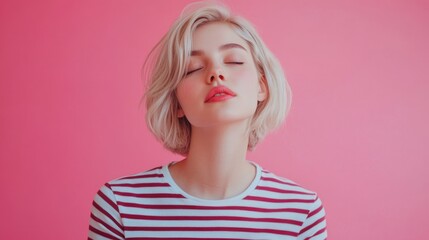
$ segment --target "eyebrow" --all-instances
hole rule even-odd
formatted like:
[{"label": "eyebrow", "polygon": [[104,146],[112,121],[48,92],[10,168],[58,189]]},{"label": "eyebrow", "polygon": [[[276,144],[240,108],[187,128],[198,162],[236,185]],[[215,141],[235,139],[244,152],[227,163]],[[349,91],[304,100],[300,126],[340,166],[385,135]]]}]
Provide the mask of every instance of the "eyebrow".
[{"label": "eyebrow", "polygon": [[[225,44],[219,47],[219,50],[223,51],[228,49],[235,48],[241,49],[247,52],[247,51],[244,47],[239,44],[235,43],[227,43],[229,44]],[[191,56],[194,56],[199,55],[197,56],[203,55],[203,51],[199,50],[194,50],[191,52]]]}]

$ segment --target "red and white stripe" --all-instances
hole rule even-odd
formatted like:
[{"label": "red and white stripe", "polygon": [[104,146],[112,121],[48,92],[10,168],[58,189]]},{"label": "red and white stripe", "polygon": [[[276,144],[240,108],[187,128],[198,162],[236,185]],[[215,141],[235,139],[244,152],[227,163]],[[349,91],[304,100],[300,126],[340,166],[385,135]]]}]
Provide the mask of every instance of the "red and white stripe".
[{"label": "red and white stripe", "polygon": [[222,200],[205,200],[188,195],[175,184],[168,171],[167,166],[157,168],[135,175],[114,180],[101,187],[94,199],[91,215],[88,239],[217,239],[303,239],[322,240],[327,238],[325,214],[321,201],[316,194],[301,187],[289,180],[282,178],[262,169],[256,165],[258,170],[254,180],[247,190],[238,196]]}]

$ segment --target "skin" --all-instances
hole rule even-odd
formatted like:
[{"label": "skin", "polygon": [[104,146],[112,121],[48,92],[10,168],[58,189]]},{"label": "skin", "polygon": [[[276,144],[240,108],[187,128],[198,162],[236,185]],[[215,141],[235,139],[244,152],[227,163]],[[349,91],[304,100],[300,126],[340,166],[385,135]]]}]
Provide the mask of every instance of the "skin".
[{"label": "skin", "polygon": [[[193,42],[191,58],[187,69],[189,73],[178,85],[176,93],[181,107],[178,112],[178,117],[186,117],[191,124],[192,128],[190,150],[187,158],[171,166],[169,170],[174,180],[184,191],[193,196],[205,199],[223,199],[235,196],[244,191],[254,179],[256,172],[255,167],[246,160],[247,147],[249,134],[247,128],[256,109],[258,101],[264,101],[267,95],[267,88],[263,79],[258,73],[248,44],[232,30],[231,26],[225,23],[214,22],[203,25],[196,29],[193,35]],[[226,86],[237,95],[223,101],[207,103],[205,99],[210,90],[217,86]]]}]

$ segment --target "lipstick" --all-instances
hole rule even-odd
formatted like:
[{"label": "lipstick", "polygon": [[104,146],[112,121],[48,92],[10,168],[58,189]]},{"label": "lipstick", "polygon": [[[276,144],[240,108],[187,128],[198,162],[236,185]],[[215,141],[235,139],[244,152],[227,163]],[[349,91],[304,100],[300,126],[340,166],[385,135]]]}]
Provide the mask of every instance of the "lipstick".
[{"label": "lipstick", "polygon": [[207,103],[224,101],[236,96],[236,93],[235,93],[231,90],[228,88],[224,86],[219,86],[212,88],[207,95],[204,102]]}]

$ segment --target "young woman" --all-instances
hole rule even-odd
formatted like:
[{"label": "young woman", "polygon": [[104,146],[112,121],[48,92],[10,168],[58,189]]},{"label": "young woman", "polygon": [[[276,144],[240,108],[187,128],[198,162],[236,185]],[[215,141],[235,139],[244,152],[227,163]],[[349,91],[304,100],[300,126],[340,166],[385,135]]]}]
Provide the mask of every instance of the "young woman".
[{"label": "young woman", "polygon": [[145,96],[147,111],[147,126],[169,151],[183,155],[183,160],[134,175],[111,181],[101,188],[94,200],[90,222],[89,239],[327,239],[325,213],[320,200],[315,193],[305,189],[287,179],[279,177],[246,159],[246,153],[258,143],[266,133],[280,125],[289,109],[291,94],[279,63],[267,48],[249,23],[242,19],[231,15],[225,7],[217,5],[205,5],[197,7],[193,4],[175,23],[151,53],[150,80]]}]

